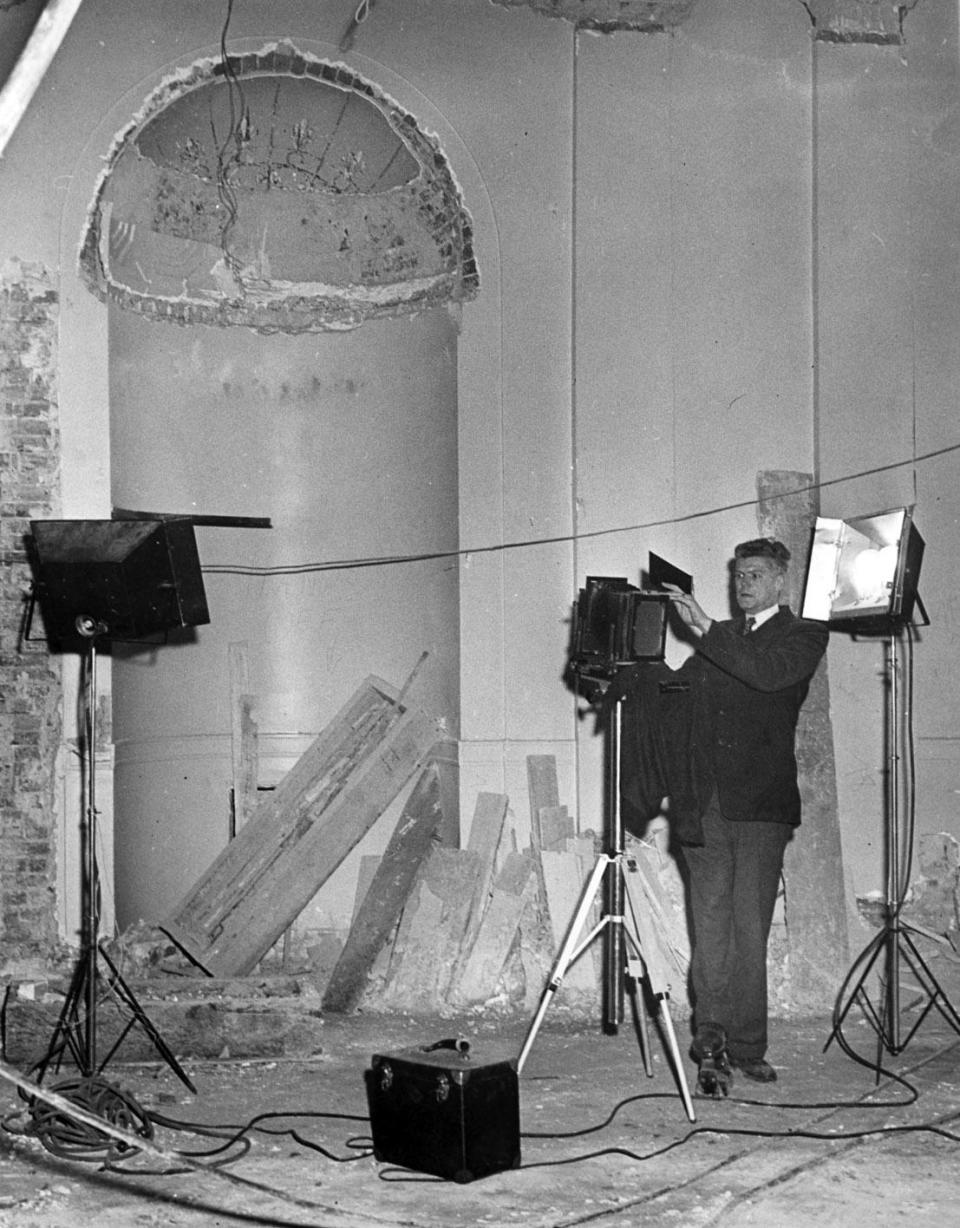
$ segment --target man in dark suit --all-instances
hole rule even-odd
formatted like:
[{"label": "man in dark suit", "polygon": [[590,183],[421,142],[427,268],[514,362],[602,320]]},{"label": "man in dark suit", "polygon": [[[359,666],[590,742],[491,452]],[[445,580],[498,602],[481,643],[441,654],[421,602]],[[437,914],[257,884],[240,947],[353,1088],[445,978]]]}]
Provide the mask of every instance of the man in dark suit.
[{"label": "man in dark suit", "polygon": [[828,640],[826,625],[796,618],[784,601],[790,552],[781,542],[768,538],[743,542],[734,549],[733,586],[741,617],[718,621],[709,616],[692,596],[671,587],[671,602],[696,639],[696,652],[676,673],[689,687],[687,700],[688,738],[682,800],[671,796],[671,816],[686,866],[692,926],[691,984],[695,1026],[692,1053],[700,1065],[700,1089],[714,1095],[727,1092],[733,1067],[759,1083],[775,1081],[777,1073],[767,1060],[767,944],[786,846],[801,818],[794,738],[799,712]]}]

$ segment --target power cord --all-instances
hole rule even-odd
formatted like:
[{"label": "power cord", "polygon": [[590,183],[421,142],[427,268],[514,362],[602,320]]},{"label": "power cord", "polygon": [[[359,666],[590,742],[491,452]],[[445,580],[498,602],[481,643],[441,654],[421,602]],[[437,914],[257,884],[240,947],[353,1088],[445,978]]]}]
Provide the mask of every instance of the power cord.
[{"label": "power cord", "polygon": [[[251,1146],[249,1135],[254,1132],[287,1138],[335,1163],[347,1163],[372,1156],[372,1142],[362,1135],[344,1141],[351,1154],[339,1156],[290,1125],[275,1129],[267,1124],[294,1119],[317,1119],[368,1123],[367,1115],[317,1111],[272,1111],[258,1114],[245,1123],[197,1123],[145,1111],[131,1095],[99,1076],[66,1081],[47,1091],[0,1065],[0,1075],[17,1086],[29,1105],[30,1124],[18,1131],[12,1124],[12,1114],[1,1123],[6,1130],[36,1137],[50,1153],[65,1159],[102,1161],[113,1172],[131,1174],[121,1163],[143,1151],[164,1162],[163,1175],[186,1170],[221,1173],[221,1167],[245,1155]],[[612,1154],[643,1163],[662,1156],[704,1135],[770,1139],[798,1138],[831,1142],[857,1140],[909,1133],[927,1133],[960,1143],[960,1135],[946,1126],[960,1119],[960,1110],[954,1110],[932,1121],[849,1130],[761,1129],[724,1124],[698,1126],[646,1153],[615,1145],[559,1160],[537,1161],[521,1165],[519,1170],[572,1165]],[[906,1090],[906,1098],[867,1099],[874,1093],[853,1101],[781,1102],[730,1097],[722,1104],[796,1112],[902,1108],[918,1102],[920,1091],[904,1076],[870,1063],[855,1052],[838,1026],[833,1033],[848,1056]],[[568,1132],[521,1132],[524,1140],[559,1140],[581,1138],[606,1130],[629,1104],[673,1097],[670,1093],[656,1092],[623,1098],[602,1121]],[[222,1140],[219,1145],[201,1152],[162,1148],[154,1141],[157,1128]],[[231,1182],[272,1194],[313,1210],[316,1206],[255,1182],[223,1173]],[[411,1176],[403,1169],[382,1169],[380,1180],[443,1180]]]},{"label": "power cord", "polygon": [[[24,1132],[36,1137],[50,1153],[60,1158],[84,1161],[108,1160],[135,1151],[128,1142],[108,1134],[72,1113],[34,1096],[28,1099],[30,1124]],[[68,1103],[82,1108],[100,1120],[121,1128],[126,1132],[148,1140],[153,1138],[153,1128],[148,1116],[132,1096],[107,1080],[97,1075],[67,1080],[59,1083],[52,1089]]]},{"label": "power cord", "polygon": [[[835,1142],[909,1133],[929,1133],[960,1143],[960,1134],[945,1128],[945,1124],[960,1121],[960,1110],[954,1110],[931,1121],[913,1124],[889,1125],[854,1130],[820,1131],[804,1128],[781,1130],[764,1130],[728,1125],[707,1125],[697,1126],[660,1147],[644,1154],[620,1147],[605,1148],[561,1160],[536,1162],[522,1165],[523,1169],[562,1166],[582,1162],[606,1155],[618,1155],[641,1162],[657,1158],[703,1135],[724,1135],[770,1139],[797,1138]],[[906,1099],[868,1099],[864,1097],[853,1101],[783,1102],[730,1097],[721,1102],[705,1099],[701,1102],[707,1105],[716,1103],[777,1110],[831,1112],[849,1109],[905,1108],[919,1100],[920,1092],[905,1076],[868,1061],[854,1051],[840,1028],[836,1027],[834,1033],[844,1052],[859,1064],[870,1069],[906,1090]],[[657,1092],[629,1097],[619,1102],[603,1121],[576,1131],[564,1132],[522,1132],[521,1139],[563,1140],[594,1134],[608,1127],[625,1107],[640,1101],[673,1098],[672,1094]]]}]

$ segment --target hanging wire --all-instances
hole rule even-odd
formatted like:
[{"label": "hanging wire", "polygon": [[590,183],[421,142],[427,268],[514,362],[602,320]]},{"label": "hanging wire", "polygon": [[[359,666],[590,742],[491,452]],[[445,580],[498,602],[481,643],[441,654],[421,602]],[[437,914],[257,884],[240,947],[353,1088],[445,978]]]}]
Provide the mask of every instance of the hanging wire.
[{"label": "hanging wire", "polygon": [[339,50],[345,52],[352,48],[358,28],[366,21],[373,6],[375,0],[360,0],[352,18],[339,44]]},{"label": "hanging wire", "polygon": [[[299,564],[264,566],[237,564],[206,564],[201,569],[206,574],[231,574],[261,577],[305,574],[342,570],[353,570],[402,564],[454,559],[552,545],[562,545],[658,528],[677,526],[756,506],[759,500],[751,498],[680,515],[626,525],[621,525],[585,532],[526,539],[446,550],[393,555],[324,560]],[[777,494],[764,496],[767,503],[809,493],[814,493],[852,481],[942,457],[960,451],[960,442],[921,455],[848,474],[825,481],[808,483]]]},{"label": "hanging wire", "polygon": [[[239,262],[229,248],[228,239],[238,220],[239,206],[237,194],[230,180],[230,167],[238,165],[244,142],[249,138],[249,120],[242,87],[227,50],[227,37],[232,18],[234,0],[227,0],[226,14],[220,37],[221,66],[227,86],[229,117],[228,130],[222,140],[218,140],[214,121],[211,114],[211,130],[217,149],[216,171],[218,195],[227,212],[227,218],[221,231],[220,242],[225,262],[242,293],[243,284]],[[231,144],[234,148],[233,155],[227,157]]]}]

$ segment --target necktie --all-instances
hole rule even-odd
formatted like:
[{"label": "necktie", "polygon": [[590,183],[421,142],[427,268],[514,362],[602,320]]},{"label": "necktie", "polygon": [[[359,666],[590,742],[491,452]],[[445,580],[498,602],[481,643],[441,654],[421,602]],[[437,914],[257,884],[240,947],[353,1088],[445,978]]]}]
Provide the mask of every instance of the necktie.
[{"label": "necktie", "polygon": [[745,620],[743,631],[744,636],[748,634],[752,631],[756,621],[754,617],[748,616]]}]

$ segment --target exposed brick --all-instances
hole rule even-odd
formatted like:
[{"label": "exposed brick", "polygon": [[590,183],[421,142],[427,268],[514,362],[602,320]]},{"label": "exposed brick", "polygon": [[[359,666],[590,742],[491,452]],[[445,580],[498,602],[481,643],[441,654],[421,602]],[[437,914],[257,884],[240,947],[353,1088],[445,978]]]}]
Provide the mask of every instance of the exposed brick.
[{"label": "exposed brick", "polygon": [[31,575],[24,547],[30,519],[54,514],[58,501],[59,463],[59,426],[56,386],[57,297],[50,275],[41,268],[10,263],[0,278],[0,557],[4,571],[0,591],[0,775],[0,940],[6,961],[54,954],[57,948],[55,915],[56,833],[54,818],[55,755],[60,736],[60,676],[44,644],[23,645],[21,635]]}]

